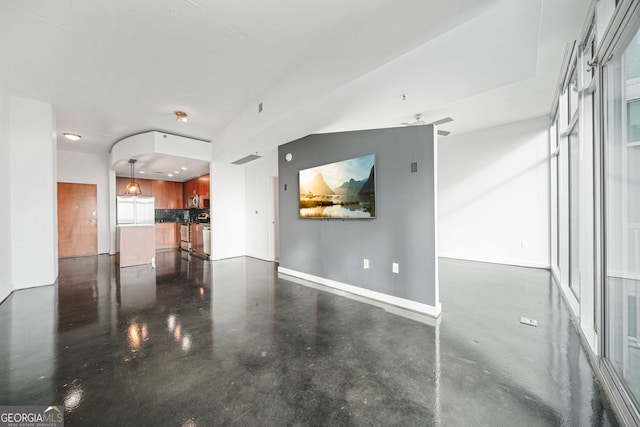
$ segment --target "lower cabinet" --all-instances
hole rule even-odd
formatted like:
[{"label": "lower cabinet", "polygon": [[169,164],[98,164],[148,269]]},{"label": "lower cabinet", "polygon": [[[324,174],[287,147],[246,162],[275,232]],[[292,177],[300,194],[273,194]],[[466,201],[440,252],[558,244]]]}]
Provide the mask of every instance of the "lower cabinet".
[{"label": "lower cabinet", "polygon": [[156,249],[164,249],[179,248],[180,242],[178,231],[178,223],[157,223],[155,228],[156,234]]},{"label": "lower cabinet", "polygon": [[203,224],[190,224],[191,229],[190,230],[190,234],[192,249],[192,251],[201,254],[205,255],[203,237]]}]

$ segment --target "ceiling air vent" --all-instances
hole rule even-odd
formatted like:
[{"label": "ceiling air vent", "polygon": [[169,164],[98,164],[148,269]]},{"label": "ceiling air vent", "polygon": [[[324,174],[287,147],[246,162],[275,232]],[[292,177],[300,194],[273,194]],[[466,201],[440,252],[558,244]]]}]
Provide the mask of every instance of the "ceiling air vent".
[{"label": "ceiling air vent", "polygon": [[239,165],[241,165],[250,162],[259,158],[261,158],[261,156],[252,154],[232,162],[232,164]]}]

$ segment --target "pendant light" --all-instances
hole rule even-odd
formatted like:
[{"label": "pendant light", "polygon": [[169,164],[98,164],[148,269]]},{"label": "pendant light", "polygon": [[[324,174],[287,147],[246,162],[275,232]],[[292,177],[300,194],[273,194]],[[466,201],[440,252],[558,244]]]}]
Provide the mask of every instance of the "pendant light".
[{"label": "pendant light", "polygon": [[134,180],[134,164],[136,163],[136,159],[129,159],[129,163],[131,166],[131,178],[130,182],[127,186],[125,191],[125,195],[130,196],[138,196],[142,195],[142,192],[139,183]]}]

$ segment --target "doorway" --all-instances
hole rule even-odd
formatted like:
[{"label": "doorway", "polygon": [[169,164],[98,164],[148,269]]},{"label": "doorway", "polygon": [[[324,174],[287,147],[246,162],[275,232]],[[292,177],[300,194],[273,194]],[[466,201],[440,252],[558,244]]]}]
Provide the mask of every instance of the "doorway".
[{"label": "doorway", "polygon": [[97,255],[97,184],[82,184],[58,182],[58,254],[60,258],[93,255]]},{"label": "doorway", "polygon": [[274,245],[274,261],[279,263],[279,177],[277,176],[272,178],[273,198],[273,210],[272,231],[274,234],[273,239]]}]

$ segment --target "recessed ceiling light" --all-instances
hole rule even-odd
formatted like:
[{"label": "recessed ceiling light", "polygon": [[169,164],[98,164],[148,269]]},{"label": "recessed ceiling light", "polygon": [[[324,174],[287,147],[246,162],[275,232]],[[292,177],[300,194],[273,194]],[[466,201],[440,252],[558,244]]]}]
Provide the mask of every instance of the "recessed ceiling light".
[{"label": "recessed ceiling light", "polygon": [[182,111],[175,111],[174,113],[176,116],[177,121],[183,122],[187,122],[187,113],[186,113]]},{"label": "recessed ceiling light", "polygon": [[182,170],[184,171],[188,169],[185,167],[181,167],[181,171]]},{"label": "recessed ceiling light", "polygon": [[169,177],[173,177],[173,174],[170,173],[166,175]]},{"label": "recessed ceiling light", "polygon": [[70,133],[63,133],[63,137],[64,136],[68,139],[73,141],[77,141],[81,139],[81,136],[76,134]]},{"label": "recessed ceiling light", "polygon": [[179,171],[174,171],[174,174],[179,174]]},{"label": "recessed ceiling light", "polygon": [[139,171],[140,174],[145,174],[145,171],[141,171],[143,170]]}]

